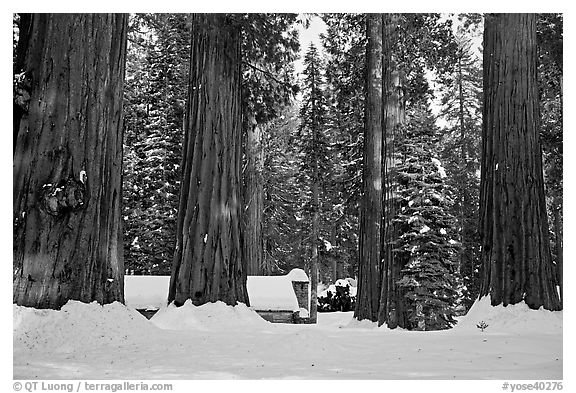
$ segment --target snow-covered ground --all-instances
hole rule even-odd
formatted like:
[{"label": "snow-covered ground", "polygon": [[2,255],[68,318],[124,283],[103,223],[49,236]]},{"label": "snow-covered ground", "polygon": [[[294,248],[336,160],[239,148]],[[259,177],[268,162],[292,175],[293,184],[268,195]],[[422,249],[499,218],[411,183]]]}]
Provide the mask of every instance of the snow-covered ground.
[{"label": "snow-covered ground", "polygon": [[[13,305],[13,379],[128,379],[132,380],[161,379],[438,379],[562,380],[562,312],[532,311],[521,305],[491,308],[485,299],[477,303],[457,327],[449,331],[415,332],[375,327],[372,323],[354,321],[351,313],[320,313],[318,325],[296,325],[272,324],[263,320],[251,309],[243,305],[231,307],[219,302],[196,307],[189,302],[179,309],[171,306],[162,309],[149,321],[135,311],[118,303],[104,306],[70,302],[59,311],[32,309]],[[488,326],[483,333],[475,325],[483,320]]]}]

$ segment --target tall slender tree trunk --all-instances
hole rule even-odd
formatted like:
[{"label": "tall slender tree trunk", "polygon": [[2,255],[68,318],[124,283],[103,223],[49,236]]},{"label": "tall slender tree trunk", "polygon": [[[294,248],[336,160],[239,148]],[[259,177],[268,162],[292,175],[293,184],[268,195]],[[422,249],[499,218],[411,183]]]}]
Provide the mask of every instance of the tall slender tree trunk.
[{"label": "tall slender tree trunk", "polygon": [[244,241],[243,245],[244,249],[244,257],[246,261],[248,275],[259,275],[263,274],[263,234],[262,228],[264,203],[263,198],[263,181],[262,174],[264,166],[264,153],[262,143],[262,127],[254,120],[248,127],[245,152],[246,156],[246,167],[244,171]]},{"label": "tall slender tree trunk", "polygon": [[123,266],[121,230],[122,110],[128,16],[121,14],[21,14],[22,22],[26,28],[17,50],[22,57],[21,70],[28,82],[30,99],[19,118],[13,165],[13,249],[14,253],[13,302],[23,306],[58,309],[70,299],[91,302],[106,303],[123,300]]},{"label": "tall slender tree trunk", "polygon": [[242,259],[240,174],[241,164],[240,31],[239,27],[233,25],[225,14],[195,14],[192,18],[192,35],[190,77],[185,124],[185,138],[183,146],[182,178],[176,237],[176,247],[169,291],[168,301],[181,306],[188,298],[197,305],[220,300],[232,306],[239,302],[248,302],[246,287],[246,266]]},{"label": "tall slender tree trunk", "polygon": [[[560,290],[560,300],[562,305],[564,300],[563,291],[563,225],[562,212],[563,206],[561,194],[554,199],[554,226],[556,242],[557,264],[557,271],[558,283]],[[563,74],[560,77],[560,108],[563,108]],[[563,111],[561,111],[561,120],[563,116]]]},{"label": "tall slender tree trunk", "polygon": [[400,278],[400,273],[404,262],[397,257],[393,251],[393,242],[399,237],[392,218],[396,215],[398,202],[395,197],[397,184],[396,175],[395,142],[397,126],[403,122],[404,114],[401,89],[402,85],[400,74],[394,56],[394,44],[397,37],[396,27],[398,15],[394,14],[383,14],[382,31],[383,55],[384,53],[382,78],[384,82],[383,103],[383,121],[384,135],[382,153],[382,176],[384,180],[383,203],[383,225],[381,239],[382,260],[381,271],[381,286],[380,303],[378,313],[378,324],[388,323],[388,328],[407,327],[407,320],[404,293],[396,283]]},{"label": "tall slender tree trunk", "polygon": [[[340,269],[341,261],[337,258],[332,258],[332,282],[336,282],[340,277],[341,271],[340,273],[341,267]],[[330,240],[332,247],[337,246],[337,236],[338,222],[335,222],[331,229]]]},{"label": "tall slender tree trunk", "polygon": [[549,310],[561,310],[551,258],[545,201],[539,128],[536,40],[536,14],[490,14],[485,17],[484,44],[484,98],[480,210],[480,219],[482,234],[482,270],[480,296],[490,295],[492,305],[508,305],[524,301],[530,308],[537,309],[542,306]]},{"label": "tall slender tree trunk", "polygon": [[320,200],[319,185],[320,181],[319,164],[319,141],[320,125],[318,121],[318,107],[319,103],[316,101],[317,93],[317,84],[320,81],[316,77],[320,71],[311,63],[312,78],[311,91],[312,102],[311,103],[312,115],[312,124],[311,128],[313,142],[312,179],[312,223],[310,277],[310,292],[311,296],[310,303],[310,323],[317,323],[317,293],[318,279],[319,257],[318,251],[319,231],[319,216]]},{"label": "tall slender tree trunk", "polygon": [[363,179],[360,212],[359,239],[359,259],[357,302],[354,317],[359,320],[367,319],[373,321],[378,320],[378,313],[380,290],[380,272],[379,267],[381,260],[380,242],[382,219],[382,147],[383,143],[382,130],[382,14],[368,14],[366,18],[367,42],[367,55],[365,121],[363,156]]},{"label": "tall slender tree trunk", "polygon": [[562,216],[562,205],[559,197],[555,197],[554,199],[552,208],[554,213],[554,230],[556,242],[555,243],[556,251],[556,265],[557,276],[560,293],[560,300],[562,303],[564,298],[563,295],[563,239]]},{"label": "tall slender tree trunk", "polygon": [[458,68],[457,66],[458,77],[459,111],[460,144],[460,173],[461,179],[459,186],[459,201],[460,205],[459,218],[460,244],[461,242],[460,255],[458,268],[459,274],[465,262],[465,246],[466,242],[465,233],[465,210],[468,202],[466,196],[467,192],[466,187],[466,172],[467,168],[466,145],[465,141],[466,137],[464,110],[463,78],[462,61],[462,52],[458,59]]},{"label": "tall slender tree trunk", "polygon": [[[312,204],[313,208],[312,227],[312,245],[310,271],[310,292],[311,296],[310,313],[310,323],[317,323],[317,293],[318,279],[319,257],[318,250],[319,228],[319,176],[318,159],[317,154],[314,160],[313,174],[314,178],[312,188]],[[317,135],[318,129],[313,132]]]}]

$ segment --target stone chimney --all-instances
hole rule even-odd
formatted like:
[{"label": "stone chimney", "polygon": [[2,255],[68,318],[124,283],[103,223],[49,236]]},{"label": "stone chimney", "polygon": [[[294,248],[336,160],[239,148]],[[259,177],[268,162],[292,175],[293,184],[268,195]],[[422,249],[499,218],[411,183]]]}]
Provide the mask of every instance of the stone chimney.
[{"label": "stone chimney", "polygon": [[292,281],[292,285],[296,296],[299,308],[303,308],[310,312],[309,291],[309,280],[304,270],[300,269],[293,269],[287,274],[288,278]]}]

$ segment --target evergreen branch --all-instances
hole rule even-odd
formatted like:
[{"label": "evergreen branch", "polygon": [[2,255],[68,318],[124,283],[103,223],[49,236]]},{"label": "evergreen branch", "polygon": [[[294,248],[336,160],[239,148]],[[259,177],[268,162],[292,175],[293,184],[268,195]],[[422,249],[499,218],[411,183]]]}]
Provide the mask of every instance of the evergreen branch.
[{"label": "evergreen branch", "polygon": [[296,86],[284,81],[282,81],[278,79],[268,71],[260,68],[248,62],[242,60],[242,64],[247,66],[263,74],[267,77],[271,79],[275,82],[281,85],[286,87],[291,93],[293,93]]}]

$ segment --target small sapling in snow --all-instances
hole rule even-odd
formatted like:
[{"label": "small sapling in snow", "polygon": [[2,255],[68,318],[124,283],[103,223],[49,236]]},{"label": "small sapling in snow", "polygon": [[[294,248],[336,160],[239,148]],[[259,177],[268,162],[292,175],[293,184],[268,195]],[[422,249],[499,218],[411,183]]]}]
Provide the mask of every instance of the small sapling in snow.
[{"label": "small sapling in snow", "polygon": [[485,321],[481,321],[477,324],[477,328],[481,329],[482,333],[489,325],[484,322]]}]

